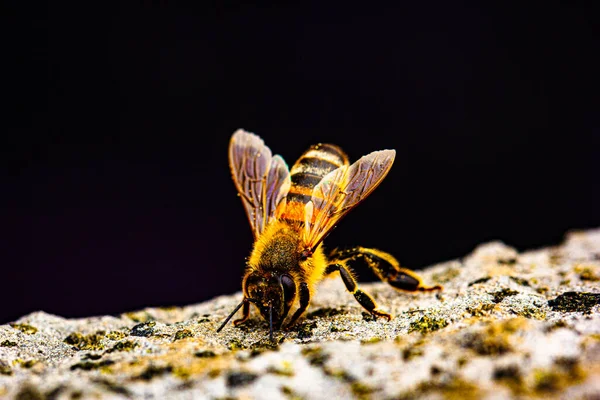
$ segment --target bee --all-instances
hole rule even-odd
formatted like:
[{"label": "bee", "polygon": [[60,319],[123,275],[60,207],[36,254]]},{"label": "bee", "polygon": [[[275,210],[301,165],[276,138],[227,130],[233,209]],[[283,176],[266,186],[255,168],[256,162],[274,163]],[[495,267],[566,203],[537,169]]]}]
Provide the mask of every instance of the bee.
[{"label": "bee", "polygon": [[347,155],[338,146],[331,144],[317,144],[309,147],[290,169],[280,155],[274,155],[258,136],[240,129],[231,136],[229,148],[229,163],[234,183],[241,199],[254,234],[254,244],[246,266],[242,281],[243,299],[216,331],[221,331],[231,318],[242,308],[242,317],[234,321],[235,327],[248,320],[252,303],[269,325],[269,333],[272,341],[274,329],[280,329],[297,301],[298,306],[287,322],[287,327],[292,327],[307,309],[317,284],[327,276],[339,274],[346,288],[364,309],[374,316],[390,320],[392,315],[378,308],[374,298],[358,287],[356,276],[348,264],[360,258],[382,280],[398,290],[411,292],[441,290],[441,286],[425,286],[417,274],[400,266],[393,256],[380,250],[358,247],[342,250],[336,249],[326,255],[322,244],[323,240],[345,215],[367,197],[382,181],[389,171],[395,158],[395,150],[384,150],[372,152],[350,165]]}]

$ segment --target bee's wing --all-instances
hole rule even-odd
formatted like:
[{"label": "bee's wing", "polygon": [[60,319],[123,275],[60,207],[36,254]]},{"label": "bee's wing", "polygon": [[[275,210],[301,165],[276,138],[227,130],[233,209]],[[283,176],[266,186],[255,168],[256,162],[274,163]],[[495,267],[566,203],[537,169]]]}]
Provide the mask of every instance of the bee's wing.
[{"label": "bee's wing", "polygon": [[235,185],[242,200],[255,237],[261,234],[267,224],[273,217],[278,204],[287,194],[291,184],[289,170],[285,162],[279,155],[273,156],[270,150],[258,136],[240,129],[235,132],[230,140],[229,155],[229,163]]},{"label": "bee's wing", "polygon": [[307,248],[314,249],[323,239],[327,234],[349,211],[363,200],[378,186],[388,173],[393,163],[395,156],[395,150],[383,150],[373,152],[361,158],[350,166],[343,166],[327,174],[313,189],[311,199],[305,207],[306,221],[311,221],[309,227],[305,229],[303,241]]}]

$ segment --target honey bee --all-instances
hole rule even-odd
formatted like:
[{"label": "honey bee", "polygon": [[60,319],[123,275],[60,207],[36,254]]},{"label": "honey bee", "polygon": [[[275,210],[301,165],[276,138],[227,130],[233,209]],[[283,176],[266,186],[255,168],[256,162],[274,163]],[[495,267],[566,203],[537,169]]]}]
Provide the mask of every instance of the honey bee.
[{"label": "honey bee", "polygon": [[356,276],[347,263],[361,258],[380,279],[396,289],[408,292],[442,290],[441,286],[425,286],[414,272],[401,267],[393,256],[380,250],[358,247],[342,250],[336,249],[326,256],[322,241],[342,218],[369,195],[383,180],[392,166],[395,156],[395,150],[376,151],[364,156],[351,165],[346,154],[338,146],[331,144],[317,144],[308,148],[290,169],[279,155],[273,156],[271,151],[257,135],[238,129],[230,139],[229,162],[234,182],[253,230],[255,242],[246,266],[242,282],[243,299],[216,331],[220,332],[241,307],[243,316],[233,322],[236,327],[249,319],[251,302],[269,324],[271,341],[274,329],[280,329],[297,300],[298,307],[288,320],[287,327],[293,326],[309,305],[317,284],[327,276],[338,273],[347,289],[364,309],[374,316],[390,320],[392,315],[378,308],[373,298],[358,287]]}]

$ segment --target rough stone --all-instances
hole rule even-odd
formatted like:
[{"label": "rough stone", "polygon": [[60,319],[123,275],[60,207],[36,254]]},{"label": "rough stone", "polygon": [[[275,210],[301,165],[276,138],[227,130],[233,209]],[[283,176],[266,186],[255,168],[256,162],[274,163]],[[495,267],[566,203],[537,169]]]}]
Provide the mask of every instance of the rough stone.
[{"label": "rough stone", "polygon": [[188,399],[236,398],[285,399],[375,398],[380,399],[437,398],[599,398],[600,392],[600,230],[570,233],[560,246],[519,253],[500,242],[484,243],[463,259],[438,264],[420,272],[426,282],[444,284],[442,293],[403,294],[381,283],[361,285],[376,298],[380,307],[396,316],[390,322],[363,317],[363,311],[337,278],[323,282],[304,320],[291,330],[275,332],[275,344],[269,341],[267,324],[255,314],[245,326],[235,328],[230,324],[218,335],[215,330],[241,299],[241,293],[182,308],[149,308],[116,316],[67,319],[40,311],[25,316],[12,323],[0,326],[0,398],[64,399],[87,398],[129,399],[155,398]]}]

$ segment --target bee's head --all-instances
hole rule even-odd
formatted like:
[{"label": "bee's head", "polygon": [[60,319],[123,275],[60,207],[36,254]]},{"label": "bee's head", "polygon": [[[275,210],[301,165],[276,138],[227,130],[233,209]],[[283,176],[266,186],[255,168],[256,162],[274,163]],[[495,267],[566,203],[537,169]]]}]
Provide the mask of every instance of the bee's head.
[{"label": "bee's head", "polygon": [[256,305],[264,319],[269,322],[271,340],[273,340],[273,328],[279,329],[286,317],[295,299],[296,293],[296,284],[292,276],[285,274],[280,275],[274,274],[253,272],[249,274],[244,278],[243,285],[244,299],[231,313],[220,326],[217,330],[219,333],[227,323],[244,304],[253,303]]},{"label": "bee's head", "polygon": [[278,330],[285,319],[295,299],[296,291],[296,285],[292,277],[287,274],[278,275],[274,274],[252,273],[244,280],[244,292],[248,299],[256,305],[262,317]]}]

